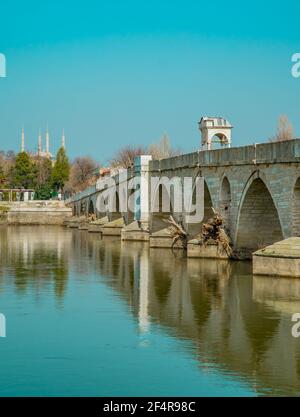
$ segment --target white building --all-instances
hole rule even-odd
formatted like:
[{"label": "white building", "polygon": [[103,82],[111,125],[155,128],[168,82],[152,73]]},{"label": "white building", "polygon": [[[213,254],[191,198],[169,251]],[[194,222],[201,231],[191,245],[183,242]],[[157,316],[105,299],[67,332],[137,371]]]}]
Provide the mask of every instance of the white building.
[{"label": "white building", "polygon": [[[54,158],[53,154],[50,151],[50,137],[48,128],[47,128],[45,136],[45,146],[43,149],[43,143],[42,138],[41,131],[39,131],[38,140],[37,152],[34,155],[36,156],[49,158],[49,159],[53,160]],[[24,128],[22,128],[21,137],[21,152],[25,152],[25,133]],[[61,140],[61,147],[65,148],[65,136],[64,131],[63,129]]]},{"label": "white building", "polygon": [[204,116],[206,117],[202,117],[199,123],[199,129],[201,132],[201,146],[202,150],[212,150],[212,143],[218,143],[225,147],[230,147],[231,143],[231,131],[233,127],[229,122],[229,121],[222,117],[210,117]]}]

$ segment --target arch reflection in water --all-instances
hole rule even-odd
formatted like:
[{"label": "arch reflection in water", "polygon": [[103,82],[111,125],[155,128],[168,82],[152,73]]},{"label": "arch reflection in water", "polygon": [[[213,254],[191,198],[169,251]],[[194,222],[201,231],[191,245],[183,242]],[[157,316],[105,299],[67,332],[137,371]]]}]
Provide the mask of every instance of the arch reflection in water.
[{"label": "arch reflection in water", "polygon": [[[263,394],[297,394],[300,387],[300,343],[291,336],[291,313],[300,309],[300,281],[292,280],[251,277],[251,264],[247,262],[212,261],[207,259],[185,259],[181,253],[172,254],[168,249],[148,249],[137,243],[124,242],[120,250],[117,242],[100,247],[104,258],[111,257],[110,261],[105,261],[103,265],[115,265],[116,260],[120,263],[119,274],[101,268],[101,273],[106,274],[109,283],[126,299],[137,319],[140,328],[149,330],[149,323],[153,322],[165,328],[172,335],[191,342],[186,345],[187,350],[199,360],[199,367],[209,369],[213,366],[228,375],[234,375],[247,381],[255,392]],[[133,284],[139,275],[139,287]],[[138,287],[139,295],[135,294]]]},{"label": "arch reflection in water", "polygon": [[[41,305],[45,300],[46,294],[57,297],[61,300],[75,300],[69,313],[67,303],[61,303],[64,314],[72,317],[82,302],[87,302],[91,312],[98,313],[96,327],[99,319],[106,320],[110,317],[99,311],[102,305],[114,309],[113,300],[121,300],[125,306],[124,314],[134,318],[137,334],[145,337],[151,346],[153,334],[162,333],[172,337],[181,357],[192,357],[197,365],[200,379],[216,371],[226,379],[233,379],[247,384],[252,392],[260,394],[299,394],[300,384],[300,340],[291,336],[291,317],[294,312],[300,312],[300,280],[292,279],[253,277],[251,273],[251,263],[192,259],[186,259],[182,250],[173,252],[168,249],[151,249],[146,243],[127,242],[111,239],[101,240],[98,235],[72,229],[35,227],[29,230],[24,227],[1,228],[0,239],[0,258],[2,267],[0,273],[0,301],[5,300],[12,287],[22,302],[29,294],[41,295]],[[106,299],[97,298],[97,287],[105,288],[114,297]],[[88,292],[89,285],[93,288],[92,293]],[[54,286],[54,291],[45,291]]]}]

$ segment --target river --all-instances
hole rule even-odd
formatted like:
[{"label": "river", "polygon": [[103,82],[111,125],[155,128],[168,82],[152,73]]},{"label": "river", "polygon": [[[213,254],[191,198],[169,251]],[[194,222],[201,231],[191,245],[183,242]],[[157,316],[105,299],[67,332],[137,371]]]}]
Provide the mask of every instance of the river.
[{"label": "river", "polygon": [[252,277],[251,263],[193,259],[187,259],[182,250],[149,249],[148,244],[110,239],[101,240],[99,235],[77,230],[51,226],[0,226],[0,312],[6,316],[6,337],[0,337],[0,396],[221,396],[300,395],[300,340],[291,336],[292,314],[300,311],[300,279]]}]

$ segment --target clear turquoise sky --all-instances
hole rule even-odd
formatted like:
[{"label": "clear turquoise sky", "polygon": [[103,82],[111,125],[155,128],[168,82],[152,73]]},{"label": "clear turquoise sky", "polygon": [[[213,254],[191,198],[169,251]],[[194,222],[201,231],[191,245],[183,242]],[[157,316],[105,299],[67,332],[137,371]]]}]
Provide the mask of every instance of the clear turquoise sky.
[{"label": "clear turquoise sky", "polygon": [[71,157],[88,154],[105,163],[118,147],[128,144],[148,144],[156,141],[167,131],[174,145],[187,152],[195,150],[199,147],[200,136],[196,126],[201,115],[218,115],[227,117],[235,127],[232,141],[237,145],[264,141],[275,133],[277,121],[280,114],[287,113],[295,128],[296,135],[300,137],[300,79],[291,78],[291,54],[300,51],[300,32],[299,27],[300,1],[218,1],[208,2],[192,0],[114,0],[56,1],[16,0],[0,4],[0,51],[7,56],[7,78],[0,78],[0,148],[19,150],[21,125],[25,125],[26,143],[29,149],[36,148],[38,130],[49,124],[52,150],[56,150],[60,141],[61,129],[65,128],[68,150]]}]

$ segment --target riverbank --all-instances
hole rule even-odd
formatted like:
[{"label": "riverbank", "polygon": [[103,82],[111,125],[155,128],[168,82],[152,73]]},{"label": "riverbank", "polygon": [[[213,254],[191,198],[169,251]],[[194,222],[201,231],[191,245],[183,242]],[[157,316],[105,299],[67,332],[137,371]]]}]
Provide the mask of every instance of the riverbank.
[{"label": "riverbank", "polygon": [[64,220],[72,215],[72,212],[70,208],[66,207],[64,201],[40,201],[19,202],[0,202],[0,224],[15,225],[62,225]]}]

